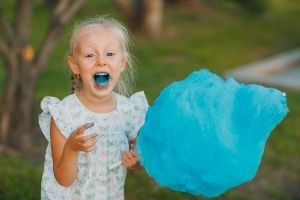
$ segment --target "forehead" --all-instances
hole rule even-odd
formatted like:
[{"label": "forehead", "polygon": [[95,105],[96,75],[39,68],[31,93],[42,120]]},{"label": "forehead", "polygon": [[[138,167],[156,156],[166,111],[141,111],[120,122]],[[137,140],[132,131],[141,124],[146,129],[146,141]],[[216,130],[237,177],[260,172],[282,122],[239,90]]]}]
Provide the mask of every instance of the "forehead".
[{"label": "forehead", "polygon": [[90,26],[92,27],[84,27],[78,30],[74,33],[73,40],[73,45],[78,47],[79,46],[81,47],[89,45],[109,45],[107,44],[114,45],[120,47],[122,46],[121,39],[120,35],[116,32],[118,31],[111,29],[113,28],[94,26]]}]

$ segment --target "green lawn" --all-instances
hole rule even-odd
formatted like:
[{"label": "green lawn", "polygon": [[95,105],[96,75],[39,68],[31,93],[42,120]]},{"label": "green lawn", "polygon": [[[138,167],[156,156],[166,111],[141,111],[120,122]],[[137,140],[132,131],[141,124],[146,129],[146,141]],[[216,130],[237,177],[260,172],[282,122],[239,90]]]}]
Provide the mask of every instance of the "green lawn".
[{"label": "green lawn", "polygon": [[[268,12],[261,16],[252,16],[229,7],[201,8],[186,6],[167,6],[165,11],[164,32],[160,38],[147,38],[141,34],[133,34],[135,46],[134,53],[137,59],[138,69],[138,78],[136,90],[144,90],[151,104],[162,89],[173,81],[182,79],[191,72],[203,68],[207,68],[216,73],[222,75],[228,70],[243,64],[300,46],[300,3],[296,0],[270,0],[271,3]],[[260,169],[256,177],[251,182],[233,189],[216,199],[266,200],[277,199],[287,200],[300,199],[300,195],[298,191],[300,187],[300,134],[299,130],[300,114],[300,94],[287,91],[290,111],[287,118],[274,130],[267,143],[265,152]],[[0,155],[0,199],[39,199],[41,174],[43,161],[33,163],[17,155]],[[64,62],[64,58],[68,43],[68,27],[51,57],[48,70],[43,74],[39,82],[36,95],[37,102],[45,95],[62,97],[68,94],[70,90],[68,69]],[[155,200],[168,199],[176,200],[203,199],[158,187],[142,170],[130,171],[126,184],[126,200]],[[94,1],[89,1],[74,20],[82,17],[105,14],[120,18],[118,13],[109,1]],[[43,21],[50,15],[39,2],[35,8],[35,21],[33,29],[35,36],[33,40],[34,47],[41,40],[43,31],[38,31],[45,27]],[[3,81],[3,66],[0,64],[0,85]]]}]

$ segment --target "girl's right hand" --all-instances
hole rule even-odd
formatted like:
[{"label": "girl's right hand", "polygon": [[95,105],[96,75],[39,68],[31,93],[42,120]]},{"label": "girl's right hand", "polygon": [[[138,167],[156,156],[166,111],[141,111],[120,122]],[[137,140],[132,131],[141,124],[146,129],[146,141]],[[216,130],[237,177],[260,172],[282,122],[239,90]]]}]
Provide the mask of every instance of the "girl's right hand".
[{"label": "girl's right hand", "polygon": [[97,138],[98,134],[95,133],[90,135],[85,136],[84,133],[85,130],[93,126],[95,124],[93,123],[88,123],[83,125],[74,131],[68,138],[66,142],[65,147],[77,152],[80,151],[86,152],[90,152],[94,150],[96,148]]}]

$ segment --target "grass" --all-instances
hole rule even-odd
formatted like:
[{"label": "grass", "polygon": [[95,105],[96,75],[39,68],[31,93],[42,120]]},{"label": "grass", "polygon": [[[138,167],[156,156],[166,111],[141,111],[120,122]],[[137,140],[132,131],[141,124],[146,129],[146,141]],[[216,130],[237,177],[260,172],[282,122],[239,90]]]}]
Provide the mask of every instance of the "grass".
[{"label": "grass", "polygon": [[[300,45],[300,28],[299,24],[300,12],[300,4],[293,0],[272,0],[269,9],[263,16],[253,16],[222,7],[204,7],[176,6],[168,5],[165,10],[164,31],[160,38],[148,38],[139,32],[133,35],[135,45],[134,53],[138,61],[138,77],[136,91],[144,90],[151,104],[160,91],[171,82],[182,79],[191,72],[205,67],[216,73],[221,74],[237,66],[296,47]],[[299,152],[300,133],[298,125],[300,120],[300,94],[288,92],[288,101],[290,112],[285,120],[274,130],[269,139],[259,172],[253,181],[233,189],[216,199],[234,199],[253,200],[284,199],[291,200],[300,198],[298,190],[299,186],[300,157]],[[0,199],[39,199],[42,168],[42,160],[36,165],[19,155],[0,155]],[[64,62],[64,57],[68,47],[68,32],[71,26],[68,26],[64,34],[49,61],[49,67],[41,77],[38,86],[36,96],[37,101],[47,95],[62,97],[68,94],[70,90],[68,70]],[[126,186],[126,196],[128,200],[158,200],[163,199],[182,200],[203,199],[200,197],[196,197],[159,187],[147,176],[143,170],[129,171]],[[111,16],[120,17],[110,1],[89,1],[72,21],[88,16],[111,13]],[[31,40],[35,49],[43,34],[44,22],[49,16],[49,12],[45,10],[40,0],[35,7],[33,32],[36,36]],[[4,77],[3,63],[0,63],[0,83],[2,86]]]},{"label": "grass", "polygon": [[0,199],[4,200],[29,199],[31,200],[40,199],[40,186],[42,169],[41,164],[35,165],[31,162],[25,159],[18,155],[13,155],[7,156],[9,155],[0,155],[0,175],[1,173],[0,180],[1,185],[0,188]]}]

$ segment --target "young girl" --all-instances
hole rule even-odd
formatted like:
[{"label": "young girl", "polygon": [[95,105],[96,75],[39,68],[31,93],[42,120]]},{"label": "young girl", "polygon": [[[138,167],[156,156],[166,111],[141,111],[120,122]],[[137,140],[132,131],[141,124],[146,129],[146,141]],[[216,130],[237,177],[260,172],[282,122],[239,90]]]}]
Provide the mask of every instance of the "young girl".
[{"label": "young girl", "polygon": [[75,26],[70,42],[70,52],[67,60],[72,72],[74,93],[61,100],[54,97],[46,97],[42,100],[41,105],[43,111],[39,118],[39,122],[43,133],[49,142],[46,152],[44,169],[41,186],[41,199],[65,200],[115,200],[124,199],[124,184],[126,173],[126,168],[135,168],[138,164],[138,158],[134,151],[129,149],[130,144],[133,143],[138,131],[143,123],[148,105],[144,92],[138,92],[127,98],[132,80],[133,70],[132,62],[129,50],[129,41],[126,28],[117,21],[109,18],[98,17],[83,21]]}]

